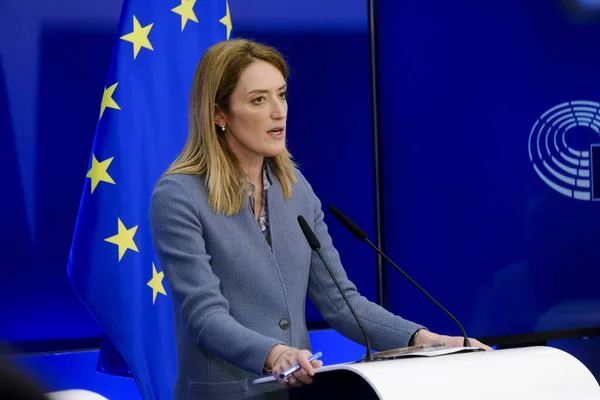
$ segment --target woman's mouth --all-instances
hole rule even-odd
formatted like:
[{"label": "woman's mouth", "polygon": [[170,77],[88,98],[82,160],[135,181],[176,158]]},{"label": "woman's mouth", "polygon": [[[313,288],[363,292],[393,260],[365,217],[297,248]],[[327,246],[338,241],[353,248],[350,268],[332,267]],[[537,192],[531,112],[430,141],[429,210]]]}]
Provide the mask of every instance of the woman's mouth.
[{"label": "woman's mouth", "polygon": [[268,134],[275,138],[279,138],[282,137],[285,129],[284,127],[277,127],[268,131]]}]

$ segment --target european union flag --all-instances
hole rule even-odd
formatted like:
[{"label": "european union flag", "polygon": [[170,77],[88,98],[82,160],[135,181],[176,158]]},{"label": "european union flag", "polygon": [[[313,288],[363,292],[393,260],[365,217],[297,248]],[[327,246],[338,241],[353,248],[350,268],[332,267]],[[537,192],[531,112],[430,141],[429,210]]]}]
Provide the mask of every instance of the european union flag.
[{"label": "european union flag", "polygon": [[73,288],[95,317],[129,367],[144,399],[172,399],[175,377],[175,356],[173,314],[169,290],[153,248],[147,218],[151,194],[155,183],[181,150],[187,138],[189,95],[196,66],[204,52],[215,43],[229,38],[232,27],[227,0],[125,0],[116,41],[102,99],[96,133],[69,259],[68,271]]}]

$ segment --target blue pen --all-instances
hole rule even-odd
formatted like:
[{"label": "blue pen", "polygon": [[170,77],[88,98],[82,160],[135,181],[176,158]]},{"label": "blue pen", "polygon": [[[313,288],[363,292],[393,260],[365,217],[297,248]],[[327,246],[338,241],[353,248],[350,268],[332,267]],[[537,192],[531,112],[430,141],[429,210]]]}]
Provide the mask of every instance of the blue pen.
[{"label": "blue pen", "polygon": [[[285,379],[289,378],[292,374],[301,368],[300,364],[296,364],[280,374],[280,379]],[[322,352],[317,352],[308,359],[309,362],[311,362],[318,359],[322,356]]]}]

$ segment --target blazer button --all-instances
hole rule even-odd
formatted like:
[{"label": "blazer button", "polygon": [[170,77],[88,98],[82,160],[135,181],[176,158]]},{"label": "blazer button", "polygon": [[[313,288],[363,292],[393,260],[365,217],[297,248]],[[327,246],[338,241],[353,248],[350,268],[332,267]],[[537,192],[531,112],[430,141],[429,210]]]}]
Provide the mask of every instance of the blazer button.
[{"label": "blazer button", "polygon": [[290,324],[290,323],[287,319],[283,319],[279,321],[279,327],[283,330],[287,330],[289,328]]}]

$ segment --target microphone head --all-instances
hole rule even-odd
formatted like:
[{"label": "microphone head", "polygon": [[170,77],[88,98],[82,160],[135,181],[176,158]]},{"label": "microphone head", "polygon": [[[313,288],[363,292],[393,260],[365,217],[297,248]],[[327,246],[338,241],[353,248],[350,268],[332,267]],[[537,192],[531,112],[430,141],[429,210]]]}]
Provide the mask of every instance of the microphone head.
[{"label": "microphone head", "polygon": [[333,215],[360,241],[366,241],[368,237],[366,233],[345,215],[335,207],[329,204],[328,208]]},{"label": "microphone head", "polygon": [[303,216],[299,215],[297,218],[302,231],[308,242],[308,243],[312,250],[317,250],[321,248],[320,243],[316,236],[306,221]]}]

